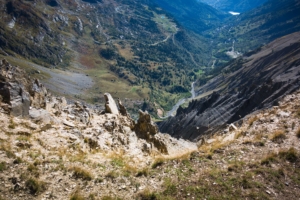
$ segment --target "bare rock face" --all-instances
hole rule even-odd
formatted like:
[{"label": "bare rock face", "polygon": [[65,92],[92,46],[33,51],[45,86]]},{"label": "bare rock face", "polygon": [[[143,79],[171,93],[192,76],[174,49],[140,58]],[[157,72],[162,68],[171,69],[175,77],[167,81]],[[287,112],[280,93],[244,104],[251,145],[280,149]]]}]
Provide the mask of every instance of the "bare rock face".
[{"label": "bare rock face", "polygon": [[105,112],[108,113],[115,114],[119,114],[119,111],[117,106],[114,100],[110,94],[109,93],[105,93],[104,95],[106,103],[105,104]]},{"label": "bare rock face", "polygon": [[29,116],[30,96],[28,90],[30,86],[29,79],[24,76],[24,71],[17,67],[11,66],[6,60],[2,60],[0,64],[0,95],[2,100],[1,107],[9,114],[16,116]]},{"label": "bare rock face", "polygon": [[31,92],[30,90],[31,96],[31,106],[37,108],[45,108],[46,106],[46,98],[48,93],[46,88],[40,82],[38,79],[35,79],[34,83],[32,85]]},{"label": "bare rock face", "polygon": [[122,103],[120,99],[118,99],[117,103],[118,101],[119,110],[120,108],[120,113],[124,116],[128,116],[128,115],[127,111],[125,107]]},{"label": "bare rock face", "polygon": [[147,111],[145,112],[139,110],[139,118],[136,125],[135,126],[135,131],[138,137],[148,140],[153,136],[159,132],[156,124],[152,122],[150,114],[149,115]]},{"label": "bare rock face", "polygon": [[261,109],[269,108],[277,104],[280,99],[284,96],[292,93],[299,89],[300,85],[300,31],[278,39],[261,48],[260,50],[243,56],[233,62],[223,69],[223,73],[213,78],[204,85],[199,86],[195,91],[197,95],[208,93],[214,91],[213,93],[205,97],[192,101],[187,108],[179,108],[176,115],[159,124],[160,131],[168,133],[174,137],[188,139],[192,141],[197,141],[203,136],[220,130],[226,127],[226,124],[238,123],[247,115]]},{"label": "bare rock face", "polygon": [[134,129],[137,136],[138,137],[145,140],[150,143],[154,145],[160,152],[164,153],[168,153],[166,144],[161,138],[156,135],[159,131],[157,126],[151,119],[151,117],[146,110],[146,112],[139,110],[139,118],[136,125]]}]

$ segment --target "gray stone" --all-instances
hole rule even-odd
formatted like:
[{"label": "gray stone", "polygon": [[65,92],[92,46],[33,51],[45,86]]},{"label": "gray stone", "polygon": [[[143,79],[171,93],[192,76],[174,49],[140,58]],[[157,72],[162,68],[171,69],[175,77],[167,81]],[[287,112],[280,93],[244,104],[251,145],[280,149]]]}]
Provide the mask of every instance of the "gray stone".
[{"label": "gray stone", "polygon": [[33,121],[41,123],[48,124],[52,122],[54,122],[54,121],[51,116],[49,112],[43,109],[36,109],[34,108],[29,111],[29,115],[33,120]]},{"label": "gray stone", "polygon": [[68,121],[64,120],[63,123],[65,125],[70,127],[74,127],[76,126],[72,123]]},{"label": "gray stone", "polygon": [[125,107],[122,103],[120,99],[117,100],[121,115],[125,116],[129,116],[128,115],[127,111]]}]

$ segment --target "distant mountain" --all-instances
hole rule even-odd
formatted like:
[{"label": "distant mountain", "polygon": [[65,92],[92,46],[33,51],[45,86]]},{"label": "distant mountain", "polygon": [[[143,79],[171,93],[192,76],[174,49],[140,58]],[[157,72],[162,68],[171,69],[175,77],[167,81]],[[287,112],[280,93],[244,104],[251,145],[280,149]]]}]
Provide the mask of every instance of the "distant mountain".
[{"label": "distant mountain", "polygon": [[259,109],[266,108],[276,104],[281,97],[297,90],[300,86],[300,31],[283,37],[274,41],[255,51],[234,60],[226,67],[214,78],[201,87],[200,83],[196,83],[198,89],[196,90],[197,98],[191,102],[187,108],[179,108],[175,117],[172,117],[160,124],[160,131],[167,133],[179,138],[182,137],[186,139],[195,140],[201,135],[212,133],[229,124],[237,121],[249,114]]},{"label": "distant mountain", "polygon": [[245,53],[255,49],[275,39],[294,32],[300,31],[300,2],[297,0],[273,0],[267,2],[261,6],[238,16],[233,16],[225,21],[222,25],[217,28],[206,31],[205,36],[211,39],[211,41],[215,47],[213,51],[213,55],[216,59],[216,66],[221,66],[225,63],[221,61],[229,59],[226,54],[230,51]]},{"label": "distant mountain", "polygon": [[259,6],[268,0],[216,0],[199,0],[199,1],[207,4],[219,10],[221,10],[227,12],[231,11],[240,12],[244,12],[250,10]]},{"label": "distant mountain", "polygon": [[199,33],[205,30],[215,27],[227,16],[225,13],[221,12],[206,4],[200,2],[196,0],[155,0],[154,2],[156,3],[166,11],[173,15],[183,26],[197,33]]}]

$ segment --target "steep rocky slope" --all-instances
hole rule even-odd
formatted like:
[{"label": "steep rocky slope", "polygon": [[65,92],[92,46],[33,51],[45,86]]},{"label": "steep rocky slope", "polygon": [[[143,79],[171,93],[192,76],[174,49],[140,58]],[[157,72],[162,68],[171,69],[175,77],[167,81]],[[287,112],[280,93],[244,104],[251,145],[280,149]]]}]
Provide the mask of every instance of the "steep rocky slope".
[{"label": "steep rocky slope", "polygon": [[[117,174],[133,174],[143,170],[146,166],[156,162],[157,158],[163,159],[182,156],[187,153],[197,150],[196,144],[187,141],[174,139],[168,135],[159,133],[156,125],[152,122],[149,113],[140,111],[140,117],[137,122],[131,119],[125,108],[118,99],[118,107],[110,94],[105,93],[105,110],[101,111],[93,110],[78,102],[67,104],[65,98],[52,96],[47,90],[37,79],[33,81],[18,67],[12,66],[4,59],[0,64],[0,121],[1,125],[0,140],[0,180],[5,187],[0,189],[1,197],[12,198],[16,192],[19,199],[36,199],[35,195],[43,194],[37,198],[52,198],[65,199],[72,195],[72,191],[85,182],[95,178],[95,182],[90,182],[86,186],[95,191],[105,189],[111,183],[110,188],[99,196],[111,195],[111,193],[119,193],[121,189],[123,195],[127,195],[125,189],[133,193],[145,187],[145,183],[136,187],[133,179],[122,178]],[[11,168],[17,167],[13,170],[20,171],[8,177],[6,173],[2,174],[3,170]],[[114,180],[122,181],[121,187],[114,187]],[[154,184],[154,188],[160,184]]]},{"label": "steep rocky slope", "polygon": [[237,127],[232,126],[228,129],[223,129],[211,136],[206,136],[202,138],[199,151],[184,159],[167,161],[162,167],[165,171],[170,171],[171,175],[165,182],[165,186],[162,192],[157,192],[147,193],[143,196],[159,199],[259,199],[263,200],[270,199],[297,199],[300,194],[300,189],[299,187],[300,179],[300,95],[299,90],[291,95],[285,96],[277,105],[271,108],[263,110],[247,116]]},{"label": "steep rocky slope", "polygon": [[[0,199],[99,199],[103,200],[112,199],[137,199],[141,200],[150,199],[164,200],[169,199],[244,199],[248,198],[259,199],[296,199],[300,193],[299,185],[300,181],[300,123],[300,90],[283,98],[276,106],[245,117],[239,124],[231,125],[229,129],[220,130],[211,137],[207,136],[201,138],[197,148],[195,144],[181,140],[179,141],[158,133],[153,135],[156,131],[155,125],[149,121],[149,115],[141,112],[141,117],[136,124],[126,115],[126,111],[119,101],[119,108],[114,104],[110,95],[106,93],[105,98],[107,102],[105,111],[98,113],[78,103],[68,105],[62,97],[52,97],[38,81],[24,83],[17,74],[22,73],[19,69],[11,66],[6,62],[2,62],[1,69],[1,87],[10,86],[25,88],[34,88],[33,93],[26,90],[30,99],[30,108],[26,103],[22,104],[23,93],[14,93],[14,97],[8,101],[1,102],[0,123],[1,123],[0,140]],[[10,108],[21,105],[29,109],[29,118],[16,117],[12,115],[20,115]],[[160,145],[153,144],[154,139],[159,137]],[[166,144],[169,156],[161,147]],[[133,125],[136,131],[129,131]],[[11,101],[19,103],[14,105]]]},{"label": "steep rocky slope", "polygon": [[223,69],[219,75],[208,82],[204,85],[199,85],[196,94],[200,95],[198,100],[193,100],[186,109],[179,108],[175,117],[172,117],[160,124],[160,131],[168,133],[176,137],[181,137],[192,140],[197,140],[201,135],[213,132],[228,124],[239,120],[248,114],[257,110],[275,105],[281,97],[294,91],[300,87],[300,33],[298,32],[278,39],[256,51],[235,60],[228,66]]}]

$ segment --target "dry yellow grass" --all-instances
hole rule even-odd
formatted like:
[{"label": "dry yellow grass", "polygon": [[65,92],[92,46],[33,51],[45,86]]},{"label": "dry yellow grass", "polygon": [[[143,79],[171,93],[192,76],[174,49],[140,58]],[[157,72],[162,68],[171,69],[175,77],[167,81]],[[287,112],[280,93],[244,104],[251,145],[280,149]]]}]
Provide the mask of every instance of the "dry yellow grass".
[{"label": "dry yellow grass", "polygon": [[254,116],[250,118],[249,118],[248,122],[249,126],[252,126],[254,122],[258,120],[259,119],[256,115]]},{"label": "dry yellow grass", "polygon": [[72,166],[74,167],[70,167],[69,170],[72,171],[73,171],[73,175],[75,178],[79,178],[85,180],[92,180],[93,177],[90,171],[88,171],[88,170],[78,166]]},{"label": "dry yellow grass", "polygon": [[270,137],[270,139],[274,142],[280,143],[283,142],[283,141],[286,137],[285,131],[283,130],[276,130]]}]

